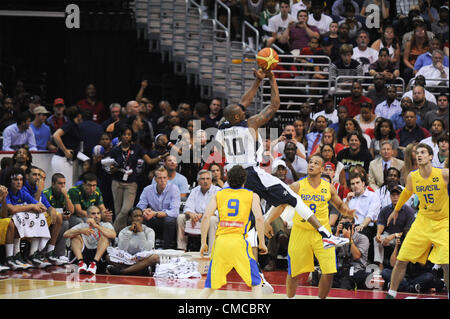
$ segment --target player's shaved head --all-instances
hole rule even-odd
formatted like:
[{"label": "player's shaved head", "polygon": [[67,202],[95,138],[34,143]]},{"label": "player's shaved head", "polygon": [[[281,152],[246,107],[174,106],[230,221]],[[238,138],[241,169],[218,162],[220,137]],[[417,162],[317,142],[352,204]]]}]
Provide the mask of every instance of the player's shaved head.
[{"label": "player's shaved head", "polygon": [[241,108],[237,105],[233,104],[231,105],[230,105],[225,108],[223,113],[224,117],[228,122],[233,123],[235,120],[235,116],[239,113],[240,109]]},{"label": "player's shaved head", "polygon": [[324,158],[320,155],[318,154],[316,154],[310,157],[312,158],[309,159],[315,158],[319,159],[321,163],[321,166],[324,166],[325,162]]}]

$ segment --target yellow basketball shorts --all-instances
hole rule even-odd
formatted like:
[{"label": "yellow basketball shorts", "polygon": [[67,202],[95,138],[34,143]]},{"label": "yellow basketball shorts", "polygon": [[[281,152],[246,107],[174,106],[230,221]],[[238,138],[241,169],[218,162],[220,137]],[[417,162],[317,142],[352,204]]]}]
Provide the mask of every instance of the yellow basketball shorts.
[{"label": "yellow basketball shorts", "polygon": [[224,235],[221,235],[215,238],[214,245],[211,257],[210,265],[205,283],[205,288],[219,289],[220,288],[227,283],[226,276],[234,268],[239,275],[249,287],[256,286],[261,283],[261,279],[257,262],[256,262],[252,253],[252,249],[248,242],[244,239],[242,234],[228,234]]},{"label": "yellow basketball shorts", "polygon": [[4,218],[0,219],[0,245],[4,245],[6,242],[6,237],[8,229],[8,226],[11,220],[10,218]]},{"label": "yellow basketball shorts", "polygon": [[434,264],[449,264],[449,219],[445,218],[441,220],[433,220],[423,216],[419,213],[414,221],[401,246],[397,259],[402,261],[417,262],[424,264],[426,263],[427,257]]},{"label": "yellow basketball shorts", "polygon": [[331,274],[337,272],[336,265],[336,261],[335,248],[324,249],[321,235],[315,230],[307,230],[294,226],[291,231],[288,248],[288,273],[291,277],[295,277],[300,274],[314,271],[314,255],[318,261],[323,274]]}]

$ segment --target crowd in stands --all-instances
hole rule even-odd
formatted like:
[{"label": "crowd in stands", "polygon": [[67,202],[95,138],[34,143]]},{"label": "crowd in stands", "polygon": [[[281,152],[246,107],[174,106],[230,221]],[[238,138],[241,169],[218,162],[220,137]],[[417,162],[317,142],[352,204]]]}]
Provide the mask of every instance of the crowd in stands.
[{"label": "crowd in stands", "polygon": [[[68,103],[58,96],[48,105],[37,96],[18,90],[8,93],[0,84],[0,131],[2,135],[2,150],[14,152],[1,160],[0,183],[1,216],[0,223],[0,245],[5,245],[5,258],[0,270],[17,270],[66,263],[66,247],[83,273],[150,274],[160,258],[154,253],[128,264],[118,263],[108,254],[108,247],[117,247],[132,255],[157,248],[186,250],[193,249],[207,201],[227,183],[223,156],[213,147],[214,135],[207,134],[208,130],[219,127],[224,106],[220,98],[213,98],[208,105],[201,101],[187,101],[174,105],[167,99],[154,103],[146,96],[151,88],[144,79],[136,96],[124,105],[115,102],[106,107],[97,95],[95,84],[87,85],[84,99]],[[365,288],[368,264],[377,264],[387,287],[398,249],[417,212],[419,199],[413,196],[404,207],[404,218],[395,225],[386,225],[387,218],[394,208],[409,172],[417,169],[415,146],[424,142],[434,149],[433,166],[448,167],[449,142],[448,123],[448,82],[440,83],[449,78],[448,59],[448,1],[362,0],[315,1],[233,0],[223,2],[231,7],[233,38],[239,38],[242,20],[248,21],[261,30],[262,44],[289,52],[296,50],[330,57],[329,80],[341,75],[370,76],[370,80],[357,78],[349,82],[350,94],[338,102],[332,93],[324,93],[318,101],[304,100],[297,113],[275,138],[267,138],[261,167],[288,184],[306,176],[308,158],[319,153],[326,161],[323,176],[337,189],[339,196],[357,213],[354,220],[343,218],[330,204],[330,223],[335,234],[353,238],[356,249],[342,248],[338,250],[338,278],[346,278],[345,269],[353,265],[356,285]],[[418,292],[443,289],[440,270],[433,264],[412,265],[400,290]],[[49,236],[33,237],[23,249],[14,214],[44,215]],[[282,216],[272,224],[277,233],[269,242],[269,255],[264,266],[265,271],[276,270],[279,249],[286,251],[291,224]],[[53,152],[51,163],[53,175],[36,166],[32,158],[41,151]],[[381,26],[372,29],[365,27],[369,4],[380,8]],[[396,77],[402,77],[408,84],[404,93],[391,84]],[[218,220],[212,218],[208,234],[211,248]],[[51,179],[51,186],[45,190],[45,178]],[[362,85],[368,81],[371,87],[366,91]]]}]

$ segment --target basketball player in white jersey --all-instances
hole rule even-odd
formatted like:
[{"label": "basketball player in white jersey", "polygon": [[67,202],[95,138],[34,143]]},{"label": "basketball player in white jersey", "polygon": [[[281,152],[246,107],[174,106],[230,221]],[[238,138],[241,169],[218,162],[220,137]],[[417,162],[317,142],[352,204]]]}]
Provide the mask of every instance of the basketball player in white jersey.
[{"label": "basketball player in white jersey", "polygon": [[[226,107],[223,112],[226,121],[221,125],[215,139],[222,145],[225,155],[226,169],[228,170],[235,165],[240,165],[246,168],[248,175],[245,188],[252,190],[274,207],[284,204],[290,204],[302,218],[307,221],[321,234],[323,242],[325,248],[340,246],[348,242],[348,239],[336,237],[329,232],[318,220],[309,207],[304,204],[299,195],[292,191],[289,186],[260,168],[258,163],[262,160],[263,146],[263,141],[257,130],[268,123],[276,113],[280,106],[279,92],[276,80],[272,71],[254,70],[256,78],[252,86],[244,95],[238,105],[233,104]],[[260,112],[246,120],[245,108],[249,106],[256,94],[261,82],[266,76],[270,79],[271,91],[271,103]]]}]

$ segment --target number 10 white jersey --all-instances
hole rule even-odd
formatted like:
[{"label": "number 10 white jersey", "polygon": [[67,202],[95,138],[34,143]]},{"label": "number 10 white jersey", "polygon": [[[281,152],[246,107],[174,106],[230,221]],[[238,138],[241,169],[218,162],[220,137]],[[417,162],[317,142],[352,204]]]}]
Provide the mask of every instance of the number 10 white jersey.
[{"label": "number 10 white jersey", "polygon": [[251,133],[252,128],[248,128],[247,120],[232,126],[227,122],[220,126],[215,138],[221,145],[225,156],[226,168],[227,170],[231,169],[234,165],[240,165],[246,168],[252,166],[258,166],[262,159],[264,145],[261,137],[257,131],[254,132],[257,137],[257,141],[255,141]]}]

